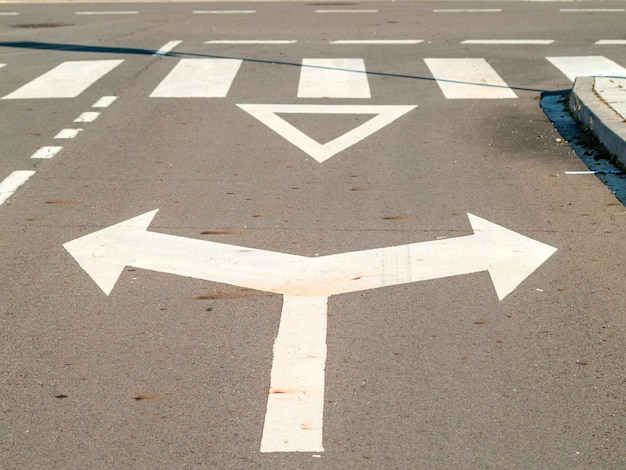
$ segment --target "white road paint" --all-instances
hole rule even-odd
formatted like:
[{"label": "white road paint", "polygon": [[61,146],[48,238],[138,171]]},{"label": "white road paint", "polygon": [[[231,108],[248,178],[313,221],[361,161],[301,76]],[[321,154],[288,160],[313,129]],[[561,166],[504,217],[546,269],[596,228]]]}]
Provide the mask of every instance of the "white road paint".
[{"label": "white road paint", "polygon": [[270,385],[260,452],[324,452],[322,444],[324,399],[327,319],[327,297],[300,297],[284,295],[283,304],[278,333],[274,345]]},{"label": "white road paint", "polygon": [[563,12],[581,12],[587,13],[608,12],[622,12],[626,11],[625,9],[618,9],[561,9],[558,11]]},{"label": "white road paint", "polygon": [[108,73],[123,62],[123,60],[92,60],[88,61],[70,61],[64,62],[1,99],[25,99],[48,98],[73,98],[77,96],[103,76]]},{"label": "white road paint", "polygon": [[555,248],[528,238],[468,213],[473,235],[312,258],[151,232],[147,231],[157,209],[66,243],[62,245],[108,296],[126,266],[227,284],[283,295],[283,306],[278,335],[275,342],[269,393],[261,447],[261,452],[321,452],[324,397],[324,373],[326,354],[327,301],[329,296],[345,293],[479,272],[488,270],[499,300],[503,299],[555,252]]},{"label": "white road paint", "polygon": [[117,96],[104,96],[99,99],[91,106],[94,108],[107,108],[117,100]]},{"label": "white road paint", "polygon": [[574,83],[577,76],[613,76],[626,77],[626,69],[613,61],[603,56],[567,56],[565,57],[545,57]]},{"label": "white road paint", "polygon": [[175,97],[179,98],[204,97],[225,97],[242,63],[241,59],[181,59],[178,63],[155,89],[149,97]]},{"label": "white road paint", "polygon": [[67,129],[63,129],[56,134],[54,138],[57,139],[72,139],[76,137],[83,129],[81,128],[65,128]]},{"label": "white road paint", "polygon": [[596,45],[626,45],[626,39],[610,39],[605,40],[599,40],[594,43]]},{"label": "white road paint", "polygon": [[436,13],[498,13],[502,11],[501,9],[434,9],[433,12]]},{"label": "white road paint", "polygon": [[330,41],[330,44],[342,44],[357,45],[361,44],[366,45],[409,45],[423,43],[425,40],[417,39],[368,39],[364,40],[336,40]]},{"label": "white road paint", "polygon": [[583,171],[565,171],[564,174],[571,175],[586,175],[607,174],[620,174],[624,173],[620,170],[585,170]]},{"label": "white road paint", "polygon": [[297,40],[210,40],[203,43],[208,44],[212,44],[217,45],[221,44],[226,45],[232,45],[236,44],[243,45],[269,45],[292,44],[297,43]]},{"label": "white road paint", "polygon": [[0,206],[13,195],[17,189],[21,186],[31,177],[35,174],[35,171],[21,170],[17,170],[19,171],[14,171],[2,181],[0,183]]},{"label": "white road paint", "polygon": [[363,59],[353,58],[313,59],[303,58],[297,96],[299,98],[371,98],[369,84]]},{"label": "white road paint", "polygon": [[424,60],[444,95],[448,99],[499,99],[518,98],[493,68],[483,58],[426,58]]},{"label": "white road paint", "polygon": [[147,228],[156,214],[155,210],[66,243],[65,247],[105,293],[109,294],[126,266],[217,282],[294,297],[327,297],[333,295],[484,271],[488,270],[500,301],[557,250],[471,214],[467,215],[475,234],[465,236],[312,258],[151,232]]},{"label": "white road paint", "polygon": [[79,11],[74,13],[77,15],[132,15],[137,14],[140,12],[136,11]]},{"label": "white road paint", "polygon": [[182,40],[174,40],[168,42],[156,51],[153,55],[154,56],[164,56],[166,55],[183,42]]},{"label": "white road paint", "polygon": [[[306,105],[238,104],[239,107],[263,123],[291,143],[299,148],[317,161],[321,163],[362,140],[417,107],[413,105]],[[370,114],[375,116],[371,119],[348,132],[324,144],[319,143],[280,117],[279,114]]]},{"label": "white road paint", "polygon": [[378,10],[374,9],[323,9],[319,9],[314,11],[316,12],[314,13],[378,13]]},{"label": "white road paint", "polygon": [[99,112],[82,112],[75,120],[74,118],[74,122],[80,123],[83,122],[93,122],[99,117],[101,113]]},{"label": "white road paint", "polygon": [[6,64],[0,63],[0,68],[4,67]]},{"label": "white road paint", "polygon": [[474,39],[470,40],[465,40],[460,43],[463,44],[470,44],[493,45],[546,45],[554,43],[554,40],[538,39]]},{"label": "white road paint", "polygon": [[192,12],[194,13],[192,14],[252,14],[256,13],[256,10],[197,10]]},{"label": "white road paint", "polygon": [[19,12],[0,12],[0,16],[18,16],[19,14]]},{"label": "white road paint", "polygon": [[35,159],[50,159],[60,152],[63,148],[62,146],[43,146],[36,151],[30,158]]}]

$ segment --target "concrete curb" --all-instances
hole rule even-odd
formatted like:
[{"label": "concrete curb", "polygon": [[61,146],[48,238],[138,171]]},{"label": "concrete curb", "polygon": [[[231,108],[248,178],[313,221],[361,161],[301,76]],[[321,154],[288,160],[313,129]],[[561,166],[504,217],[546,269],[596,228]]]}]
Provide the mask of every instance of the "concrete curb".
[{"label": "concrete curb", "polygon": [[569,104],[572,111],[581,123],[590,130],[611,153],[617,157],[622,164],[626,166],[626,123],[623,117],[616,112],[594,92],[595,77],[578,77],[575,81]]}]

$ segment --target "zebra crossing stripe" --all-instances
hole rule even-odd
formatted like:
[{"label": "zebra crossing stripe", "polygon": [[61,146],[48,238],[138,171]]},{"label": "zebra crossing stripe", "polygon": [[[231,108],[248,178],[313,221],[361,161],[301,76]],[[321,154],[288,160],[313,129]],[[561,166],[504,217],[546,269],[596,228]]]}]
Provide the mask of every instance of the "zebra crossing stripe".
[{"label": "zebra crossing stripe", "polygon": [[225,97],[242,63],[242,59],[181,59],[150,95],[150,97],[174,97],[178,98],[203,97]]},{"label": "zebra crossing stripe", "polygon": [[77,96],[103,76],[123,62],[123,60],[93,60],[89,61],[66,61],[1,99],[62,98],[73,98]]},{"label": "zebra crossing stripe", "polygon": [[626,69],[613,61],[603,56],[568,56],[566,57],[547,57],[545,58],[556,67],[573,82],[577,77],[588,76],[626,76]]},{"label": "zebra crossing stripe", "polygon": [[518,98],[493,68],[482,58],[426,58],[424,60],[444,95],[448,99],[491,99]]},{"label": "zebra crossing stripe", "polygon": [[4,64],[0,63],[0,68],[4,67],[6,64]]},{"label": "zebra crossing stripe", "polygon": [[351,58],[337,58],[333,59],[303,59],[297,96],[299,98],[371,98],[367,76],[363,59]]}]

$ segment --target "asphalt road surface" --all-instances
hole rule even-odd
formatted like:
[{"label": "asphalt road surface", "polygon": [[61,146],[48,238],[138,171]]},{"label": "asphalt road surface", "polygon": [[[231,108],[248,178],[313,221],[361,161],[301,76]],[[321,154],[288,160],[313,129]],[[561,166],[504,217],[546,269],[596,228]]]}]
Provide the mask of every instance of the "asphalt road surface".
[{"label": "asphalt road surface", "polygon": [[63,4],[0,4],[0,468],[330,468],[334,469],[625,468],[626,209],[594,174],[568,174],[588,169],[540,109],[543,93],[570,89],[576,75],[625,74],[624,2],[359,2]]}]

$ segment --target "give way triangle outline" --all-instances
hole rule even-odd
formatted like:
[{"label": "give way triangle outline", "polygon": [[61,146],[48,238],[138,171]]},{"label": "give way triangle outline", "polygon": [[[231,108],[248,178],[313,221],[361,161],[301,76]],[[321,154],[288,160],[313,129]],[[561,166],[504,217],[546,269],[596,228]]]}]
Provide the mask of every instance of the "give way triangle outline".
[{"label": "give way triangle outline", "polygon": [[[238,104],[237,106],[248,113],[320,163],[325,161],[342,151],[364,139],[417,107],[417,105],[321,105],[299,104]],[[321,144],[282,118],[278,114],[365,114],[374,115],[372,118],[340,136],[324,144]]]}]

